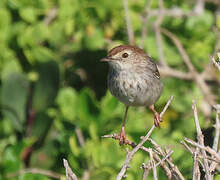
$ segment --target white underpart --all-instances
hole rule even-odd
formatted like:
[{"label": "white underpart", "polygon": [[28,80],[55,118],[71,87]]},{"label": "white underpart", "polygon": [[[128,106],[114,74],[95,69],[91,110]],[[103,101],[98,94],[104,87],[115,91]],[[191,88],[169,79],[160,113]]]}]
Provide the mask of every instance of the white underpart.
[{"label": "white underpart", "polygon": [[[136,106],[148,106],[154,104],[157,100],[162,90],[162,83],[158,83],[158,85],[151,86],[154,82],[152,81],[160,81],[156,78],[152,78],[152,74],[141,73],[136,73],[133,68],[132,69],[130,63],[127,67],[123,64],[123,69],[120,69],[117,74],[116,72],[112,77],[108,76],[108,85],[110,90],[113,95],[123,103],[127,105]],[[120,64],[118,62],[116,66],[115,62],[113,66],[113,64],[111,64],[112,68],[120,68]],[[148,77],[151,76],[151,78]]]}]

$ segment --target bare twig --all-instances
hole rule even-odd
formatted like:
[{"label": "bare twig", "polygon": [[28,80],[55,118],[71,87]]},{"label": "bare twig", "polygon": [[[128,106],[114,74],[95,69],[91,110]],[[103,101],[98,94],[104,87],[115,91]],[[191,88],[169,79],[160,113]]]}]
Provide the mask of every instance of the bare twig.
[{"label": "bare twig", "polygon": [[189,11],[184,11],[181,9],[176,7],[169,9],[164,9],[166,8],[160,9],[156,9],[152,10],[149,12],[150,16],[157,16],[161,15],[166,16],[171,16],[176,18],[177,17],[183,17],[187,16],[187,17],[191,16],[200,15],[204,12],[204,4],[203,0],[197,0],[197,1],[193,10]]},{"label": "bare twig", "polygon": [[[185,142],[186,141],[181,141],[181,145],[182,143],[183,145],[186,149],[187,150],[193,155],[194,155],[195,151],[196,150],[192,150]],[[199,159],[198,160],[204,171],[204,166],[203,162]],[[199,158],[204,158],[202,157],[201,157],[198,153]],[[207,158],[208,158],[208,157],[207,156]]]},{"label": "bare twig", "polygon": [[121,0],[123,1],[123,5],[124,9],[125,17],[127,29],[127,33],[129,41],[129,44],[134,45],[134,35],[132,27],[130,18],[129,13],[128,4],[127,0]]},{"label": "bare twig", "polygon": [[157,9],[151,10],[149,13],[150,16],[157,16],[162,14],[164,16],[171,16],[176,18],[179,17],[186,17],[198,15],[199,14],[197,14],[193,11],[183,11],[182,9],[175,7],[171,9],[162,9],[164,10]]},{"label": "bare twig", "polygon": [[[154,25],[154,27],[156,38],[157,46],[158,48],[159,60],[162,65],[166,67],[167,65],[165,59],[165,57],[163,51],[162,39],[160,29],[161,24],[164,17],[164,15],[163,14],[159,14],[156,21]],[[159,0],[159,6],[160,10],[163,10],[163,0]]]},{"label": "bare twig", "polygon": [[148,132],[146,136],[141,141],[132,151],[128,153],[125,161],[124,164],[121,169],[117,176],[116,180],[121,180],[124,175],[129,164],[134,155],[141,147],[147,140],[149,138],[153,131],[155,127],[155,126],[154,124]]},{"label": "bare twig", "polygon": [[184,140],[188,143],[201,149],[204,150],[213,156],[215,159],[208,158],[207,156],[203,158],[206,159],[210,159],[219,163],[220,163],[220,154],[219,154],[211,148],[209,146],[205,146],[201,145],[200,144],[193,141],[192,140],[185,137]]},{"label": "bare twig", "polygon": [[[171,171],[167,165],[166,165],[164,161],[161,160],[159,156],[155,153],[153,153],[154,160],[155,158],[157,162],[162,162],[160,163],[161,169],[162,167],[165,172],[168,179],[169,180],[171,180],[173,176],[172,172]],[[169,156],[164,160],[168,161],[166,160],[170,157]]]},{"label": "bare twig", "polygon": [[144,42],[146,38],[147,34],[147,24],[149,16],[148,12],[150,11],[151,3],[152,5],[152,0],[148,0],[146,3],[144,10],[145,8],[145,12],[143,16],[142,17],[142,23],[141,38],[140,47],[143,48]]},{"label": "bare twig", "polygon": [[146,180],[148,175],[151,168],[150,165],[150,161],[148,164],[144,164],[143,162],[142,167],[144,170],[144,174],[143,172],[142,180]]},{"label": "bare twig", "polygon": [[[174,172],[170,175],[173,177],[178,179],[183,180],[185,179],[182,174],[179,170],[177,166],[175,166],[169,158],[166,159],[166,160],[171,168],[171,171]],[[156,150],[161,154],[159,155],[165,156],[166,156],[166,155],[161,148],[156,142],[151,139],[149,139],[152,144]],[[168,178],[169,180],[169,175]],[[167,156],[169,157],[171,156]]]},{"label": "bare twig", "polygon": [[198,155],[199,153],[199,148],[195,148],[197,149],[195,150],[193,160],[194,160],[193,169],[193,180],[200,180],[200,172],[198,163],[199,161]]},{"label": "bare twig", "polygon": [[[156,166],[160,165],[163,170],[165,171],[166,175],[168,178],[170,180],[172,179],[172,174],[171,172],[164,162],[169,156],[172,152],[169,153],[161,160],[159,156],[155,153],[153,153],[153,157],[158,163],[157,162]],[[150,170],[151,169],[150,164],[145,165],[144,163],[143,169],[144,167],[143,179],[147,179],[146,178]],[[105,135],[101,137],[104,138],[112,138],[118,140],[119,140],[119,136],[116,134],[112,134],[110,135]],[[128,145],[129,145],[134,148],[135,147],[138,145],[134,142],[127,140],[126,140],[125,144]],[[149,149],[143,146],[142,145],[140,149],[148,153],[149,153]]]},{"label": "bare twig", "polygon": [[18,172],[8,174],[7,177],[8,178],[12,178],[23,174],[30,173],[34,174],[38,174],[50,177],[56,179],[60,179],[62,175],[55,172],[49,171],[51,170],[47,170],[36,168],[26,168],[28,169],[23,169],[18,171]]},{"label": "bare twig", "polygon": [[216,104],[215,100],[215,96],[211,93],[210,89],[203,78],[197,71],[191,62],[191,61],[188,55],[183,47],[183,46],[179,40],[174,34],[167,30],[163,28],[161,28],[161,32],[165,34],[167,36],[173,41],[180,53],[183,58],[183,60],[187,66],[193,77],[196,84],[200,87],[201,91],[203,94],[205,100],[211,105]]},{"label": "bare twig", "polygon": [[[75,131],[76,133],[77,138],[81,147],[84,147],[85,143],[85,139],[81,130],[79,127],[76,127]],[[87,167],[83,173],[82,180],[89,180],[90,178],[90,173],[88,168]],[[87,161],[86,163],[88,164]]]},{"label": "bare twig", "polygon": [[217,153],[218,149],[219,138],[220,132],[220,125],[219,114],[220,110],[216,110],[216,116],[215,131],[215,135],[213,143],[213,147],[212,147]]},{"label": "bare twig", "polygon": [[183,145],[187,151],[188,150],[191,154],[194,154],[194,150],[191,149],[185,142],[186,141],[182,141],[179,143],[183,144]]},{"label": "bare twig", "polygon": [[75,130],[77,137],[78,140],[81,147],[83,147],[85,144],[84,136],[83,135],[81,129],[77,128]]},{"label": "bare twig", "polygon": [[[216,151],[217,153],[218,149],[219,138],[220,132],[220,124],[219,115],[218,115],[220,111],[220,109],[217,109],[216,107],[216,116],[215,131],[215,136],[214,138],[213,145],[212,149]],[[212,162],[210,166],[210,171],[213,172],[214,172],[214,169],[215,171],[217,165],[219,164],[215,162]],[[220,150],[218,153],[220,157]]]},{"label": "bare twig", "polygon": [[[133,150],[127,154],[126,160],[125,161],[120,171],[117,176],[116,180],[118,180],[122,179],[122,178],[125,174],[127,168],[134,155],[142,146],[148,139],[152,133],[155,127],[155,125],[153,125],[146,135],[137,146],[135,146]],[[160,114],[161,119],[163,115],[169,106],[173,98],[173,96],[171,96],[164,108],[162,112]]]},{"label": "bare twig", "polygon": [[49,12],[47,16],[44,18],[43,23],[47,26],[56,18],[58,9],[56,8],[52,8]]},{"label": "bare twig", "polygon": [[[211,58],[213,63],[217,68],[220,72],[220,61],[217,62],[213,56],[212,58]],[[218,53],[219,55],[220,57],[220,53]],[[219,57],[219,59],[220,59],[220,58]]]},{"label": "bare twig", "polygon": [[[155,169],[153,171],[155,172],[153,172],[155,175],[154,174],[155,178],[154,178],[155,180],[157,176],[156,173],[156,169],[155,171],[156,167],[165,163],[163,162],[166,161],[167,158],[169,158],[173,152],[173,151],[168,152],[166,156],[161,160],[158,155],[154,152],[153,153],[152,149],[149,149],[149,153],[151,158],[149,162],[146,164],[144,164],[143,162],[142,167],[144,170],[144,171],[143,175],[142,180],[146,180],[147,176],[148,176],[149,172],[153,167],[152,164],[152,160],[154,161],[154,159],[158,161],[156,165],[154,162],[154,167]],[[169,170],[165,170],[167,176],[169,180],[171,180],[172,176],[170,171],[169,168],[165,167],[167,168],[164,168]]]},{"label": "bare twig", "polygon": [[[158,18],[156,24],[158,24],[158,25],[155,31],[157,40],[157,44],[159,44],[160,46],[161,39],[159,30],[161,22],[164,16],[180,17],[187,16],[193,16],[202,14],[204,11],[204,3],[201,3],[201,0],[198,0],[195,5],[195,8],[191,11],[184,11],[181,9],[176,7],[171,9],[165,9],[163,6],[163,1],[161,0],[159,2],[159,9],[155,9],[151,10],[150,8],[152,1],[153,0],[148,0],[145,6],[145,12],[143,16],[142,17],[142,24],[143,22],[141,33],[141,38],[140,47],[142,47],[143,49],[144,42],[146,38],[147,30],[147,22],[150,16],[158,16]],[[161,55],[164,53],[162,51],[161,52],[162,48],[159,48],[159,50],[160,60],[162,56],[163,59],[165,57]],[[161,45],[160,47],[162,47]]]},{"label": "bare twig", "polygon": [[171,152],[168,152],[166,156],[155,165],[156,167],[162,163],[169,158],[174,151],[169,151]]},{"label": "bare twig", "polygon": [[[166,77],[172,77],[184,80],[194,80],[194,78],[191,72],[183,72],[172,68],[168,66],[166,67],[159,65],[158,64],[159,71],[161,75],[161,76]],[[204,81],[216,80],[216,78],[212,76],[210,76],[210,73],[206,71],[204,71],[200,74],[202,77],[202,79],[206,80]]]},{"label": "bare twig", "polygon": [[204,0],[196,0],[196,4],[194,10],[195,13],[198,14],[202,14],[204,12],[204,8],[205,4]]},{"label": "bare twig", "polygon": [[[199,123],[197,110],[196,105],[194,100],[192,107],[194,114],[194,119],[197,132],[197,141],[198,141],[200,145],[204,146],[204,137],[201,130]],[[206,151],[202,149],[201,151],[204,158],[204,166],[206,174],[206,178],[209,180],[211,180],[211,176],[209,168],[208,160],[206,158],[207,154],[206,156]]]},{"label": "bare twig", "polygon": [[220,1],[218,0],[205,0],[205,2],[208,2],[213,3],[217,5],[220,5]]},{"label": "bare twig", "polygon": [[76,175],[74,174],[69,166],[68,161],[65,159],[63,159],[63,161],[66,173],[66,180],[78,180]]},{"label": "bare twig", "polygon": [[154,180],[157,180],[158,179],[157,174],[155,163],[154,159],[153,158],[153,153],[151,147],[149,150],[150,158],[151,166],[153,170],[153,174]]},{"label": "bare twig", "polygon": [[192,80],[193,78],[192,74],[189,72],[186,73],[184,72],[173,69],[167,66],[168,67],[160,66],[159,64],[158,69],[159,67],[159,71],[161,75],[161,76],[168,77],[166,76],[170,77],[174,77],[180,79],[188,80]]}]

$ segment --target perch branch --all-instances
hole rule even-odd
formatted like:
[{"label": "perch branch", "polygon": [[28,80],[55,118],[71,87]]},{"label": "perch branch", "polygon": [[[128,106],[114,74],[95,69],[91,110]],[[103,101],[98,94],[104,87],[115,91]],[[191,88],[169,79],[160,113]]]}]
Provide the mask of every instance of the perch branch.
[{"label": "perch branch", "polygon": [[[140,143],[135,146],[131,152],[128,152],[127,156],[123,165],[120,171],[117,176],[116,180],[121,180],[125,174],[126,170],[128,167],[128,166],[134,155],[140,148],[141,150],[142,145],[146,142],[152,133],[155,127],[155,126],[154,124],[148,132],[146,136],[142,139]],[[162,112],[160,114],[161,119],[162,117],[169,106],[173,98],[173,96],[171,96],[164,108]]]}]

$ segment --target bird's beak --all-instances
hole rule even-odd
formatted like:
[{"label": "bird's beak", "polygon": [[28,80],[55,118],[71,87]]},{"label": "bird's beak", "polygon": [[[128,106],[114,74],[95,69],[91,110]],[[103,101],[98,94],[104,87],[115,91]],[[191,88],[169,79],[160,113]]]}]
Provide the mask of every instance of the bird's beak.
[{"label": "bird's beak", "polygon": [[114,60],[110,57],[106,57],[104,58],[103,58],[99,61],[104,62],[108,62]]}]

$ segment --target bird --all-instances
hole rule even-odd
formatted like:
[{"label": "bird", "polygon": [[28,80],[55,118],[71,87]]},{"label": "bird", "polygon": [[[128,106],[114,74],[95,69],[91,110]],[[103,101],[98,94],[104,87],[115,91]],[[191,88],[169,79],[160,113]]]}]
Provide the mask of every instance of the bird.
[{"label": "bird", "polygon": [[101,59],[102,62],[108,62],[109,66],[109,71],[107,77],[107,82],[108,88],[113,96],[117,98],[121,102],[125,105],[125,111],[122,125],[120,134],[118,134],[119,142],[120,146],[121,145],[125,144],[126,140],[125,126],[129,107],[132,106],[145,106],[149,108],[154,114],[154,125],[159,128],[162,120],[159,114],[155,109],[154,105],[157,101],[161,95],[163,89],[163,85],[160,79],[160,74],[158,70],[157,66],[153,59],[146,54],[144,50],[136,46],[130,45],[120,45],[111,49],[108,53],[107,57]]}]

